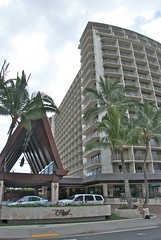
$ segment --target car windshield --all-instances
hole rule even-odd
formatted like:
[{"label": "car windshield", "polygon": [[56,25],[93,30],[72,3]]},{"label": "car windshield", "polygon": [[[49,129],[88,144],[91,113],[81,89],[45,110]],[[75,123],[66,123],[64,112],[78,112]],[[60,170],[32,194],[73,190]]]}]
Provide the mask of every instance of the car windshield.
[{"label": "car windshield", "polygon": [[75,195],[73,195],[68,198],[69,200],[73,200],[75,197]]}]

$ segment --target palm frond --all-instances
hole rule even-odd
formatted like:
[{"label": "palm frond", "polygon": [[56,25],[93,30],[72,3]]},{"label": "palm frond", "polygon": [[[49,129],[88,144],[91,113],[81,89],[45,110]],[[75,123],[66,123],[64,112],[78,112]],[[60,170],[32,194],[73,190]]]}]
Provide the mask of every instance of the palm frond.
[{"label": "palm frond", "polygon": [[4,116],[10,115],[10,114],[7,109],[2,106],[0,106],[0,115],[6,115]]}]

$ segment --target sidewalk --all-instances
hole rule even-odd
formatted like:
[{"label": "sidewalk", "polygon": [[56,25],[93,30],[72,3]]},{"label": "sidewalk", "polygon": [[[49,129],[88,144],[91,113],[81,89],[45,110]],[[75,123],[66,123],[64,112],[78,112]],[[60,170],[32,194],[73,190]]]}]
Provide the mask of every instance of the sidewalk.
[{"label": "sidewalk", "polygon": [[155,218],[147,219],[141,219],[143,218],[135,219],[121,220],[111,221],[89,222],[76,223],[58,224],[38,225],[14,226],[10,226],[0,227],[0,239],[24,239],[48,237],[61,237],[70,237],[74,235],[98,233],[108,232],[119,231],[130,229],[153,228],[160,226],[161,226],[161,218],[157,217],[153,217]]}]

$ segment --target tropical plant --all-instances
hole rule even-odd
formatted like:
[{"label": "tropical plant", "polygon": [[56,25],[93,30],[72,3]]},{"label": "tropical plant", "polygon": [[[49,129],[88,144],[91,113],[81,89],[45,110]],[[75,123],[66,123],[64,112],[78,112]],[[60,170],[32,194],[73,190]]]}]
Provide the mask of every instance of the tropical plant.
[{"label": "tropical plant", "polygon": [[134,129],[133,123],[129,118],[124,110],[125,109],[119,110],[116,106],[112,106],[103,117],[101,121],[96,123],[96,125],[97,131],[103,133],[103,135],[100,139],[100,141],[87,146],[86,149],[87,150],[94,148],[110,148],[112,153],[113,153],[117,152],[120,156],[121,159],[122,169],[124,179],[125,195],[127,202],[128,208],[132,208],[133,207],[131,194],[130,190],[129,181],[127,176],[127,172],[123,153],[124,151],[124,146],[131,145],[136,141],[136,135]]},{"label": "tropical plant", "polygon": [[146,145],[145,146],[145,151],[143,167],[144,178],[145,188],[145,197],[143,205],[143,207],[147,207],[147,205],[149,201],[149,189],[147,175],[147,165],[148,153],[151,139],[158,143],[161,142],[161,109],[160,109],[146,101],[143,102],[145,103],[141,103],[135,107],[135,117],[134,121],[135,127],[135,131],[137,132],[138,138],[138,144]]},{"label": "tropical plant", "polygon": [[86,147],[86,150],[89,150],[91,148],[110,148],[112,152],[117,151],[119,152],[121,159],[123,173],[124,177],[125,193],[129,208],[132,208],[132,201],[129,183],[126,172],[126,168],[123,153],[123,144],[132,144],[132,135],[128,134],[134,130],[134,128],[129,131],[129,120],[126,115],[128,108],[134,106],[134,101],[129,100],[126,95],[126,91],[135,91],[135,86],[125,86],[121,85],[119,81],[113,79],[107,78],[104,79],[100,76],[99,86],[99,90],[95,89],[87,88],[84,89],[84,94],[93,99],[98,101],[96,105],[85,112],[84,117],[85,121],[91,118],[90,117],[103,112],[104,114],[101,121],[97,124],[95,126],[98,131],[102,131],[106,136],[101,139],[100,141]]},{"label": "tropical plant", "polygon": [[131,91],[135,91],[136,89],[133,85],[125,86],[119,83],[121,82],[115,79],[105,78],[100,77],[98,84],[99,85],[98,89],[92,88],[85,88],[83,92],[84,95],[92,99],[97,100],[97,105],[96,105],[85,112],[84,117],[84,119],[88,119],[94,115],[98,113],[102,113],[102,112],[106,113],[110,107],[115,105],[121,108],[123,107],[127,107],[134,104],[134,101],[130,101],[129,98],[127,102],[126,92]]},{"label": "tropical plant", "polygon": [[24,71],[22,71],[21,77],[17,72],[17,77],[12,79],[7,79],[6,81],[7,72],[9,64],[8,65],[5,60],[0,72],[0,115],[7,115],[11,117],[12,121],[8,132],[9,136],[12,135],[13,131],[17,125],[21,122],[21,123],[29,132],[31,129],[31,121],[43,118],[47,114],[45,113],[54,112],[58,113],[59,111],[54,102],[52,98],[46,94],[42,92],[33,93],[30,99],[29,93],[27,88],[30,75],[27,79]]}]

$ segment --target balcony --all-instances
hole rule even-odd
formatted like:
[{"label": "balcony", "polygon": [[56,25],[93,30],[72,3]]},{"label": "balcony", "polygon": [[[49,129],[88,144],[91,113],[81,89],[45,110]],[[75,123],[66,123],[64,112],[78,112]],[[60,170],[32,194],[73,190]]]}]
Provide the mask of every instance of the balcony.
[{"label": "balcony", "polygon": [[83,164],[84,169],[96,167],[94,166],[101,166],[101,160],[99,159],[94,160],[96,159],[88,159],[86,163]]},{"label": "balcony", "polygon": [[[84,135],[88,133],[89,132],[90,132],[95,129],[94,124],[99,120],[96,119],[91,121],[87,124],[87,125],[83,127],[83,133]],[[93,127],[92,128],[92,126],[93,126]]]},{"label": "balcony", "polygon": [[136,155],[136,153],[134,156],[135,160],[140,160],[138,161],[142,160],[143,161],[145,157],[145,154]]},{"label": "balcony", "polygon": [[88,70],[86,73],[82,74],[82,87],[88,86],[87,85],[89,82],[89,78],[91,80],[95,74],[95,67],[94,66],[89,69]]},{"label": "balcony", "polygon": [[150,94],[148,94],[142,93],[142,97],[145,99],[147,99],[154,100],[154,96]]},{"label": "balcony", "polygon": [[133,67],[134,66],[133,62],[123,61],[122,59],[122,65],[128,66],[132,66]]},{"label": "balcony", "polygon": [[138,73],[139,78],[148,79],[150,80],[149,75],[140,73]]},{"label": "balcony", "polygon": [[149,59],[148,57],[148,61],[150,64],[157,65],[158,65],[157,61],[152,59]]},{"label": "balcony", "polygon": [[141,83],[140,84],[141,88],[150,89],[151,89],[151,86],[149,84]]},{"label": "balcony", "polygon": [[141,48],[133,47],[133,50],[140,53],[141,51],[141,53],[145,53],[143,49]]},{"label": "balcony", "polygon": [[91,134],[86,136],[83,140],[83,144],[87,144],[88,142],[88,144],[99,140],[100,138],[99,134],[97,134],[99,133],[95,131]]},{"label": "balcony", "polygon": [[108,57],[110,55],[114,55],[114,56],[118,55],[118,51],[114,50],[102,50],[102,54],[103,56],[107,56]]},{"label": "balcony", "polygon": [[88,110],[96,105],[97,101],[96,100],[91,98],[92,99],[89,99],[88,103],[82,107],[82,112],[83,114]]},{"label": "balcony", "polygon": [[115,42],[111,42],[107,41],[109,42],[106,41],[102,42],[104,41],[101,42],[102,46],[117,46]]},{"label": "balcony", "polygon": [[96,148],[94,148],[94,149],[86,151],[84,151],[83,156],[85,158],[92,158],[94,156],[99,154],[100,153],[100,149]]},{"label": "balcony", "polygon": [[151,56],[156,57],[156,56],[154,51],[146,50],[146,54]]},{"label": "balcony", "polygon": [[123,74],[126,75],[132,76],[136,76],[137,75],[133,72],[135,71],[123,70]]},{"label": "balcony", "polygon": [[119,59],[106,58],[104,59],[103,60],[103,66],[105,67],[109,66],[114,67],[121,65],[120,64],[118,60]]},{"label": "balcony", "polygon": [[157,91],[161,92],[161,87],[155,86],[154,87],[155,91]]},{"label": "balcony", "polygon": [[152,80],[158,82],[160,82],[161,84],[161,79],[158,77],[156,77],[152,76]]},{"label": "balcony", "polygon": [[144,65],[139,64],[135,65],[138,66],[136,67],[143,70],[147,70],[148,72],[148,67]]},{"label": "balcony", "polygon": [[152,72],[156,72],[154,73],[160,74],[160,70],[157,68],[150,68],[151,73]]},{"label": "balcony", "polygon": [[119,47],[125,49],[131,49],[130,45],[119,43]]},{"label": "balcony", "polygon": [[[111,157],[111,161],[121,161],[121,156],[118,154],[113,154]],[[129,155],[127,154],[123,154],[124,160],[129,160]]]},{"label": "balcony", "polygon": [[142,62],[146,62],[145,56],[141,57],[143,56],[139,56],[135,55],[135,59]]},{"label": "balcony", "polygon": [[161,154],[156,155],[157,154],[153,155],[155,154],[152,154],[153,161],[161,161]]},{"label": "balcony", "polygon": [[132,54],[131,53],[129,54],[130,53],[120,52],[120,55],[128,58],[132,58]]},{"label": "balcony", "polygon": [[106,73],[111,73],[109,72],[113,73],[117,73],[121,74],[121,71],[117,68],[105,68],[104,71]]}]

